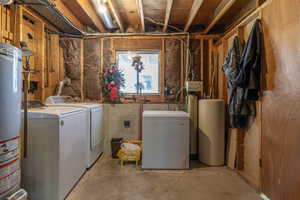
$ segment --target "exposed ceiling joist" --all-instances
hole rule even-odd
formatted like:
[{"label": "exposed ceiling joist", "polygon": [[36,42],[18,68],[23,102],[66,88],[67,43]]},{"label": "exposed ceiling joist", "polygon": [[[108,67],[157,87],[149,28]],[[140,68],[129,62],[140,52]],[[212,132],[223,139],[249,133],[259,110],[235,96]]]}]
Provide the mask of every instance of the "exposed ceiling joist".
[{"label": "exposed ceiling joist", "polygon": [[124,32],[124,27],[123,23],[121,19],[115,3],[115,0],[107,0],[108,6],[109,4],[110,9],[112,12],[113,16],[117,23],[120,28],[121,32]]},{"label": "exposed ceiling joist", "polygon": [[187,32],[188,31],[196,16],[200,8],[203,3],[204,0],[194,0],[191,10],[189,14],[189,16],[184,29],[184,32]]},{"label": "exposed ceiling joist", "polygon": [[237,0],[223,0],[219,5],[215,12],[213,19],[209,25],[208,26],[203,33],[206,34],[214,27],[217,23],[227,12],[233,5]]},{"label": "exposed ceiling joist", "polygon": [[73,24],[79,29],[82,31],[86,30],[85,29],[85,27],[79,19],[73,14],[69,8],[65,6],[61,0],[56,0],[55,3],[55,7],[59,12],[63,13],[64,16]]},{"label": "exposed ceiling joist", "polygon": [[165,18],[163,30],[163,32],[166,32],[167,30],[170,17],[172,8],[173,6],[174,0],[167,0],[167,4]]},{"label": "exposed ceiling joist", "polygon": [[91,20],[100,32],[107,32],[107,31],[101,21],[93,6],[89,0],[72,0],[76,3],[84,10],[87,15]]},{"label": "exposed ceiling joist", "polygon": [[138,11],[140,19],[141,24],[142,32],[145,32],[145,28],[144,15],[143,4],[143,0],[136,0],[138,8]]}]

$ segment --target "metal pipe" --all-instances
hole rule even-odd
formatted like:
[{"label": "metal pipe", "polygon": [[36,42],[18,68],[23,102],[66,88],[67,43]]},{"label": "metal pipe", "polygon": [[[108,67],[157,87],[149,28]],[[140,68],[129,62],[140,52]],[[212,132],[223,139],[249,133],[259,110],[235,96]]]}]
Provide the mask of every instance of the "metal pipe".
[{"label": "metal pipe", "polygon": [[[28,84],[30,73],[27,69],[23,71],[24,77],[24,102],[23,104],[24,108],[24,123],[23,121],[24,127],[24,154],[24,158],[27,158],[27,154],[28,138],[28,92],[29,88]],[[29,64],[27,64],[29,61],[29,57],[26,57],[26,66]]]},{"label": "metal pipe", "polygon": [[116,29],[118,28],[116,24],[113,21],[109,10],[106,4],[101,2],[100,0],[91,0],[99,17],[101,18],[101,20],[106,28],[109,29]]},{"label": "metal pipe", "polygon": [[143,33],[84,33],[84,36],[101,36],[105,37],[122,36],[169,36],[184,35],[188,35],[188,33],[187,32],[173,33],[164,33],[150,32],[147,32]]},{"label": "metal pipe", "polygon": [[[76,27],[69,19],[64,16],[62,12],[61,12],[56,8],[54,4],[47,0],[15,0],[15,3],[21,5],[26,5],[33,9],[46,18],[53,24],[57,24],[53,21],[57,21],[60,20],[64,22],[64,24],[71,26],[69,27],[65,27],[68,29],[71,27],[73,28],[72,32],[74,32],[74,35],[79,36],[77,35],[82,35],[84,34],[83,31]],[[52,13],[49,15],[55,16],[51,18],[53,20],[49,19],[40,12],[38,8],[42,7],[46,7],[49,12]],[[58,29],[62,31],[60,26]],[[75,34],[75,32],[77,32],[80,34]]]},{"label": "metal pipe", "polygon": [[27,156],[27,152],[28,136],[28,97],[29,83],[31,71],[30,70],[30,57],[34,55],[34,53],[29,49],[28,48],[26,43],[24,42],[20,42],[20,44],[22,52],[22,57],[25,57],[25,65],[23,69],[24,79],[24,101],[23,105],[24,113],[24,120],[23,125],[24,123],[24,158],[28,157]]}]

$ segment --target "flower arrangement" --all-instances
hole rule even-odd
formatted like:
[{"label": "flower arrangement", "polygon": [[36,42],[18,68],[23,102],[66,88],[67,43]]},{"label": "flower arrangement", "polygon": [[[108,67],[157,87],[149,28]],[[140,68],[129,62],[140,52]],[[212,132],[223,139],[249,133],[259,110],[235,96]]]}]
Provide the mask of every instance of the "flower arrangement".
[{"label": "flower arrangement", "polygon": [[110,65],[104,68],[101,80],[102,80],[101,86],[102,84],[102,90],[105,103],[106,102],[115,103],[119,103],[121,94],[120,89],[122,86],[123,88],[125,83],[124,74],[118,68],[116,64],[110,64]]}]

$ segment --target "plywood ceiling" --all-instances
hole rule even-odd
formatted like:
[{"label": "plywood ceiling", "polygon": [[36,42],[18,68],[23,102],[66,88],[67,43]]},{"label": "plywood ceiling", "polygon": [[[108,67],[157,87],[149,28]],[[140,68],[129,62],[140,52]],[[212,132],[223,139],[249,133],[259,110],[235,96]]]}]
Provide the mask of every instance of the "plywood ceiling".
[{"label": "plywood ceiling", "polygon": [[[197,1],[202,3],[196,15],[192,19],[191,27],[188,25],[187,30],[195,30],[191,28],[193,27],[197,27],[203,30],[212,22],[215,15],[218,14],[227,3],[234,0],[203,0],[203,2],[200,0],[173,0],[172,8],[170,13],[170,17],[168,23],[170,25],[176,26],[181,28],[185,27],[190,18],[190,13],[192,9],[193,3]],[[129,26],[137,26],[141,27],[142,20],[139,15],[139,9],[138,5],[137,0],[107,0],[109,1],[113,1],[115,6],[114,10],[118,12],[120,19],[124,25],[125,29]],[[142,0],[142,5],[144,16],[144,23],[147,25],[145,26],[153,24],[153,20],[162,24],[165,24],[165,19],[168,1],[171,0]],[[235,4],[228,11],[224,16],[224,20],[220,20],[222,25],[223,23],[231,19],[236,13],[240,13],[244,9],[243,5],[247,6],[250,2],[255,2],[258,0],[235,0]],[[79,20],[91,27],[95,27],[92,22],[84,12],[83,10],[73,3],[73,1],[67,0],[62,0],[68,7],[71,11],[75,13]],[[218,27],[218,22],[214,26]],[[152,19],[152,21],[148,19]]]},{"label": "plywood ceiling", "polygon": [[117,8],[117,9],[119,12],[120,16],[123,21],[124,24],[127,25],[135,25],[140,24],[140,20],[139,18],[137,1],[135,0],[115,0]]}]

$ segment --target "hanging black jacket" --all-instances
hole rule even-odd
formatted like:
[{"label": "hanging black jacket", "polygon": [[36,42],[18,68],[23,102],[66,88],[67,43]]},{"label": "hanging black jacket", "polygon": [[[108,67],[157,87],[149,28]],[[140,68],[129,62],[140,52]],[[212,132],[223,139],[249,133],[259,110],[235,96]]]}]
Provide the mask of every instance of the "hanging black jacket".
[{"label": "hanging black jacket", "polygon": [[259,99],[259,95],[261,84],[260,86],[261,76],[262,61],[263,49],[263,36],[261,28],[261,21],[257,19],[252,29],[248,40],[245,46],[241,59],[240,68],[240,72],[235,81],[238,86],[245,89],[245,95],[244,99],[249,100],[253,100],[255,101]]},{"label": "hanging black jacket", "polygon": [[229,104],[230,124],[232,128],[246,128],[249,116],[255,114],[255,110],[250,102],[244,101],[245,89],[238,86],[235,81],[240,73],[240,67],[241,57],[243,52],[243,48],[241,44],[240,40],[238,36],[236,36],[230,49],[227,55],[224,63],[222,69],[225,74],[227,78],[227,85],[229,97]]}]

